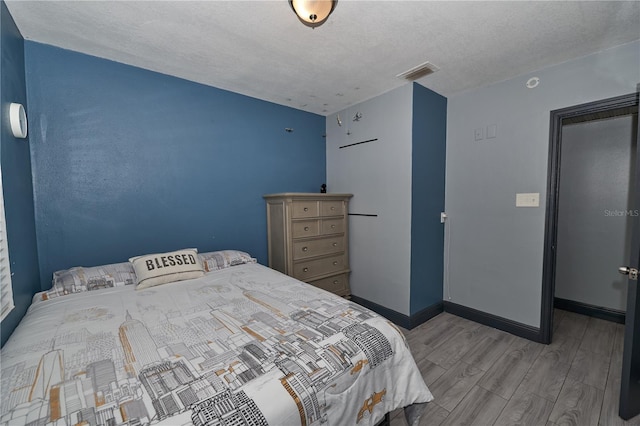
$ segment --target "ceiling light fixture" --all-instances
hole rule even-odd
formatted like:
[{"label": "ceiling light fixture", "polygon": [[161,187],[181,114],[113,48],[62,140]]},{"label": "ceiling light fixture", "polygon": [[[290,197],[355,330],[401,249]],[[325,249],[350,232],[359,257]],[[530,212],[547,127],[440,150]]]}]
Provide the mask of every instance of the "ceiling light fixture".
[{"label": "ceiling light fixture", "polygon": [[333,11],[337,3],[337,0],[289,0],[289,4],[300,20],[305,25],[314,28],[321,25],[326,21]]}]

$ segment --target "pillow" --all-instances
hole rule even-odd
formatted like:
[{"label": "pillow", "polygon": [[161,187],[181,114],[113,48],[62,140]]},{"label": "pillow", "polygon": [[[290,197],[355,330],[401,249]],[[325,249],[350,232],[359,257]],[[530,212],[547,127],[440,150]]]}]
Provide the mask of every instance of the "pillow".
[{"label": "pillow", "polygon": [[257,259],[251,257],[248,253],[235,250],[226,250],[222,251],[217,251],[205,253],[199,255],[205,271],[208,272],[226,268],[237,265],[249,263],[256,263]]},{"label": "pillow", "polygon": [[56,271],[53,275],[52,286],[51,290],[42,293],[42,300],[45,300],[74,293],[96,290],[102,288],[117,287],[136,283],[136,276],[132,265],[128,262],[123,263],[110,264],[93,267],[75,267],[65,270]]},{"label": "pillow", "polygon": [[172,282],[197,278],[202,277],[204,273],[202,265],[196,249],[184,249],[178,251],[140,256],[134,257],[129,260],[133,266],[137,279],[136,290],[142,289]]}]

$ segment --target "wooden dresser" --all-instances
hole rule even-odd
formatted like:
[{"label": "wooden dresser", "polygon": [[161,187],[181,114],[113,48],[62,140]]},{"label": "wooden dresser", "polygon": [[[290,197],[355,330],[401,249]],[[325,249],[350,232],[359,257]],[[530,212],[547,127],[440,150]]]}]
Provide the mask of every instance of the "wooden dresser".
[{"label": "wooden dresser", "polygon": [[287,193],[264,195],[267,205],[268,243],[269,267],[341,296],[350,296],[349,277],[348,242],[348,202],[353,194]]}]

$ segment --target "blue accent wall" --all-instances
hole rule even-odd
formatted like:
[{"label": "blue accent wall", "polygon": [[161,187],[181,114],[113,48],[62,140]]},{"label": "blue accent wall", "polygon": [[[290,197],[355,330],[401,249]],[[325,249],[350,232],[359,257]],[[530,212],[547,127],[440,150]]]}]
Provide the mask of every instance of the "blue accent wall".
[{"label": "blue accent wall", "polygon": [[410,313],[414,314],[443,300],[443,273],[444,225],[440,223],[440,213],[444,211],[445,195],[446,129],[447,99],[440,95],[414,82],[413,89],[412,155],[411,270],[410,303]]},{"label": "blue accent wall", "polygon": [[1,346],[4,344],[30,305],[33,294],[40,289],[34,215],[31,167],[29,145],[29,139],[15,139],[11,133],[9,124],[9,104],[13,102],[22,103],[25,107],[29,120],[30,116],[26,93],[24,51],[24,41],[4,2],[0,0],[0,33],[1,53],[0,76],[0,100],[1,108],[0,153],[8,244],[13,294],[15,307],[0,325]]},{"label": "blue accent wall", "polygon": [[267,264],[266,209],[262,194],[281,192],[318,192],[325,179],[325,117],[154,72],[34,42],[25,41],[27,91],[31,117],[31,152],[33,163],[35,216],[42,288],[49,288],[53,271],[78,265],[87,266],[126,261],[130,256],[196,246],[201,252],[223,249],[238,249],[250,252],[263,264]]}]

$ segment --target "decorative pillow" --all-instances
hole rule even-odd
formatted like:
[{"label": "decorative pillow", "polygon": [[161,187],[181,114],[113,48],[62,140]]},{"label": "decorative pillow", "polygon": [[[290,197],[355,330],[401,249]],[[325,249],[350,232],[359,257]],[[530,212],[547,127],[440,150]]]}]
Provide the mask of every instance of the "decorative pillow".
[{"label": "decorative pillow", "polygon": [[129,259],[133,266],[137,279],[136,290],[173,282],[201,277],[204,273],[202,265],[196,249],[184,249],[178,251],[134,257]]},{"label": "decorative pillow", "polygon": [[251,257],[248,253],[235,250],[225,250],[223,251],[217,251],[205,253],[199,255],[206,272],[209,272],[237,265],[249,263],[256,263],[257,259]]},{"label": "decorative pillow", "polygon": [[53,275],[52,286],[51,290],[42,293],[42,300],[46,300],[65,295],[75,293],[95,290],[103,288],[116,287],[127,285],[133,285],[136,281],[136,276],[132,265],[128,262],[111,264],[92,267],[75,267],[65,270],[56,271]]}]

